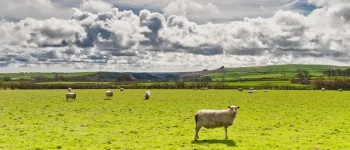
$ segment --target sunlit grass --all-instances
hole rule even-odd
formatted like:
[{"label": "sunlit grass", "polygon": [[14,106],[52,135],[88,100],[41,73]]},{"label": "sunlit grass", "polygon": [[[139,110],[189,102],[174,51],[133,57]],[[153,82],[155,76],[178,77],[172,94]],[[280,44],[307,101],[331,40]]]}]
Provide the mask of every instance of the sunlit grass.
[{"label": "sunlit grass", "polygon": [[[78,93],[77,100],[72,102],[67,102],[64,97],[66,90],[46,90],[0,91],[0,115],[1,119],[0,126],[0,149],[132,149],[262,149],[346,149],[350,147],[350,131],[349,92],[325,91],[272,91],[265,93],[261,91],[253,94],[229,90],[151,90],[152,94],[150,100],[143,100],[144,90],[126,90],[122,92],[116,92],[112,100],[105,100],[104,90],[78,90],[73,90]],[[195,112],[200,109],[225,109],[229,105],[237,105],[241,107],[235,122],[228,130],[230,140],[224,140],[224,129],[202,129],[199,134],[200,138],[198,142],[193,142],[195,124],[194,117]]]}]

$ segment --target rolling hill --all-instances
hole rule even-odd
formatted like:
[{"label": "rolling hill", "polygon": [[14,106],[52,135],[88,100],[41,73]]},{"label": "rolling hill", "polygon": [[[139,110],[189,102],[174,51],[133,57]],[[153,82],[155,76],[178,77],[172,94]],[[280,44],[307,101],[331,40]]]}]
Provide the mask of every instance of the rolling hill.
[{"label": "rolling hill", "polygon": [[249,80],[253,80],[286,79],[286,80],[296,75],[298,70],[306,70],[314,77],[318,77],[323,75],[322,72],[323,71],[331,69],[337,69],[344,70],[350,67],[342,66],[316,65],[309,65],[291,64],[289,65],[283,65],[261,66],[246,67],[232,68],[222,68],[213,70],[192,72],[179,72],[157,73],[150,72],[148,73],[132,73],[110,72],[85,72],[63,73],[0,73],[0,78],[10,77],[13,80],[32,80],[36,81],[39,79],[50,81],[55,81],[54,79],[64,80],[69,81],[115,81],[118,77],[122,75],[126,75],[135,80],[140,81],[168,80],[172,80],[180,78],[184,79],[189,78],[189,79],[205,77],[211,77],[213,81],[226,81]]}]

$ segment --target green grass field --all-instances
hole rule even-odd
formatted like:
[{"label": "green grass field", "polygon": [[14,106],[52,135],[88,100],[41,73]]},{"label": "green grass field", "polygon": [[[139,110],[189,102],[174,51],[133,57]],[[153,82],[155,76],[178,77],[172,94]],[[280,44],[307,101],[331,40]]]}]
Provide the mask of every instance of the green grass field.
[{"label": "green grass field", "polygon": [[[78,90],[73,90],[78,93],[77,100],[72,102],[67,102],[64,97],[66,90],[0,90],[0,128],[0,149],[83,149],[172,149],[176,150],[189,149],[292,149],[348,149],[350,145],[350,131],[349,92],[327,91],[269,91],[269,93],[260,92],[252,94],[229,90],[152,90],[151,99],[147,101],[143,100],[144,90],[126,90],[122,92],[116,92],[112,100],[104,100],[104,90]],[[195,124],[194,115],[198,109],[226,109],[228,105],[237,105],[241,107],[233,126],[228,128],[229,140],[224,140],[224,128],[210,129],[202,129],[199,134],[199,142],[193,142]]]},{"label": "green grass field", "polygon": [[[44,76],[44,77],[53,78],[55,77],[55,73],[0,73],[0,79],[1,77],[5,77],[7,76],[16,79],[31,79],[29,78]],[[58,73],[58,76],[68,77],[72,77],[83,76],[94,74],[94,72],[76,72],[72,73]]]},{"label": "green grass field", "polygon": [[35,84],[100,84],[115,83],[113,82],[39,82],[37,83]]},{"label": "green grass field", "polygon": [[248,67],[232,68],[228,68],[221,70],[217,70],[213,72],[203,73],[203,76],[207,76],[211,77],[214,81],[222,81],[223,77],[227,82],[227,80],[234,81],[232,80],[247,79],[252,79],[273,78],[291,78],[296,76],[297,72],[297,70],[306,70],[314,77],[318,77],[323,76],[322,71],[330,69],[339,69],[344,70],[350,67],[343,66],[339,66],[317,65],[306,65],[294,64],[290,64],[288,65],[282,65],[262,66]]},{"label": "green grass field", "polygon": [[[286,86],[308,86],[310,85],[295,84],[291,84],[290,81],[243,81],[239,82],[211,82],[208,84],[213,85],[217,84],[222,83],[229,86],[254,86],[269,85]],[[175,82],[140,82],[136,84],[140,86],[151,86],[157,84],[164,84],[162,85],[169,84],[175,84]],[[194,82],[185,82],[185,85],[190,85],[196,83]]]}]

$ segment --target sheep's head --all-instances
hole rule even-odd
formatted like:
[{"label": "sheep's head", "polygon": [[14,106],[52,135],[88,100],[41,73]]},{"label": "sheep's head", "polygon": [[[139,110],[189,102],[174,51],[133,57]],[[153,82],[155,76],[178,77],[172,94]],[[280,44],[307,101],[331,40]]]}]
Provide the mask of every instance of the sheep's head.
[{"label": "sheep's head", "polygon": [[231,105],[233,106],[228,106],[228,107],[232,113],[232,115],[236,115],[238,111],[238,109],[241,107],[237,106]]}]

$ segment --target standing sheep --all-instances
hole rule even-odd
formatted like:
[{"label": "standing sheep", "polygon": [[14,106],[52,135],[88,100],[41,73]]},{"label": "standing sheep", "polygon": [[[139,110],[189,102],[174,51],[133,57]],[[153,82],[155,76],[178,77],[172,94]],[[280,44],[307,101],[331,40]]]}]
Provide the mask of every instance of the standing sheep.
[{"label": "standing sheep", "polygon": [[202,126],[208,129],[223,127],[224,127],[225,131],[225,139],[228,139],[227,132],[227,128],[232,125],[237,115],[239,107],[237,106],[228,106],[228,109],[226,110],[200,110],[196,113],[195,118],[196,125],[195,132],[196,130],[195,136],[195,140],[196,142],[198,138],[199,139],[198,133]]},{"label": "standing sheep", "polygon": [[150,98],[151,92],[150,91],[146,91],[144,97],[145,95],[145,100],[148,100]]},{"label": "standing sheep", "polygon": [[239,92],[243,92],[243,89],[241,88],[239,88]]},{"label": "standing sheep", "polygon": [[66,93],[65,97],[66,95],[66,97],[67,102],[69,98],[72,98],[70,99],[75,100],[77,95],[77,93],[75,92],[70,92]]},{"label": "standing sheep", "polygon": [[124,91],[124,88],[120,88],[120,91]]},{"label": "standing sheep", "polygon": [[339,87],[338,91],[342,92],[344,91],[340,88]]},{"label": "standing sheep", "polygon": [[112,90],[109,90],[105,92],[107,99],[110,99],[108,98],[113,97],[114,93]]},{"label": "standing sheep", "polygon": [[268,92],[268,89],[265,89],[264,92]]},{"label": "standing sheep", "polygon": [[324,92],[325,90],[325,88],[320,89]]},{"label": "standing sheep", "polygon": [[70,88],[68,88],[68,92],[71,92],[72,89]]}]

